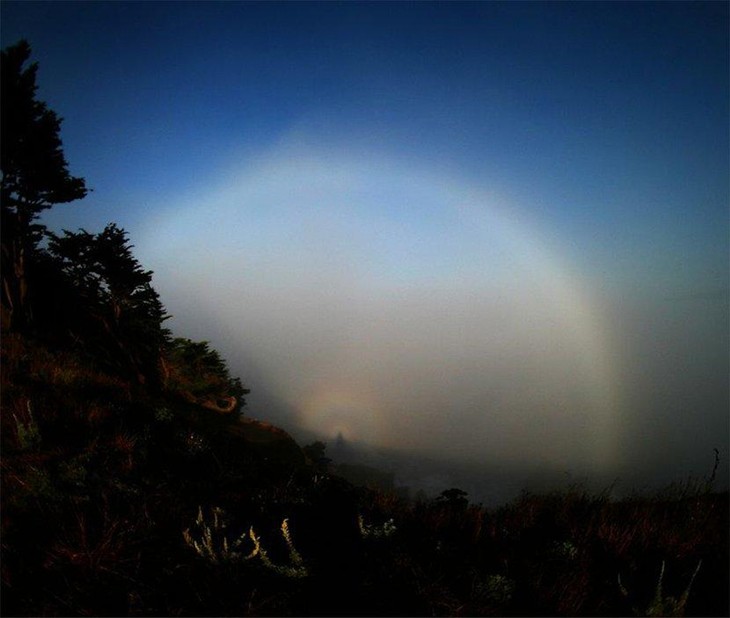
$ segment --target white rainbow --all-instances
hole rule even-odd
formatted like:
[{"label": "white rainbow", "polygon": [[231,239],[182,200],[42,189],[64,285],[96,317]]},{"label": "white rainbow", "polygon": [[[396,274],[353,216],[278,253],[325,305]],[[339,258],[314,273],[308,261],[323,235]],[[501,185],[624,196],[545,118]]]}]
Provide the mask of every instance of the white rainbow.
[{"label": "white rainbow", "polygon": [[[374,297],[386,297],[391,305],[430,286],[453,293],[481,285],[484,299],[493,290],[518,285],[516,274],[545,308],[580,371],[579,382],[590,400],[585,448],[587,464],[601,470],[612,464],[618,449],[617,419],[621,409],[621,395],[603,322],[584,281],[560,256],[555,232],[538,229],[528,209],[519,210],[507,199],[467,181],[373,153],[354,155],[346,150],[319,150],[299,145],[233,166],[213,188],[188,197],[177,196],[150,221],[137,242],[143,261],[151,264],[168,307],[179,315],[191,301],[221,323],[231,339],[225,344],[245,346],[282,376],[271,383],[300,413],[303,425],[326,434],[379,443],[397,443],[399,427],[392,417],[397,407],[385,405],[373,380],[351,379],[338,363],[316,358],[318,341],[328,339],[327,319],[346,325],[351,308],[336,295],[343,290],[353,304],[366,304]],[[460,231],[467,231],[472,240],[481,238],[484,248],[472,249],[470,263],[456,267],[455,282],[449,280],[449,266],[429,277],[428,266],[419,267],[418,251],[430,257],[428,245],[444,237],[448,251],[456,251]],[[412,220],[418,237],[423,213],[427,238],[416,244],[416,256],[399,264],[398,231],[408,230]],[[369,344],[363,330],[343,345],[342,366]],[[380,232],[394,235],[386,243],[377,238]],[[302,302],[301,314],[287,305]]]}]

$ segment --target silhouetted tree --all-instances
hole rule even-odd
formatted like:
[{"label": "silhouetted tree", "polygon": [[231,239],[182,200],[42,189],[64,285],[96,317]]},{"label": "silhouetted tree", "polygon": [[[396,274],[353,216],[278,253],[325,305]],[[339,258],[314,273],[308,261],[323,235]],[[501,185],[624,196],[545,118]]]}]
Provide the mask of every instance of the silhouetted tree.
[{"label": "silhouetted tree", "polygon": [[61,119],[44,103],[36,99],[36,84],[37,62],[26,66],[31,54],[30,45],[24,40],[2,51],[0,71],[0,103],[1,166],[2,176],[0,192],[2,219],[2,326],[20,331],[30,323],[32,314],[28,301],[28,267],[44,229],[36,221],[40,213],[56,204],[70,202],[84,197],[87,192],[84,179],[70,176],[59,135]]},{"label": "silhouetted tree", "polygon": [[305,454],[312,462],[316,463],[321,459],[325,458],[326,443],[320,441],[316,441],[312,443],[304,446],[302,449]]},{"label": "silhouetted tree", "polygon": [[92,234],[82,229],[76,233],[65,231],[62,236],[50,233],[47,253],[59,270],[71,294],[64,302],[72,312],[70,328],[75,335],[93,345],[100,345],[108,360],[129,370],[142,382],[151,377],[157,378],[157,368],[161,350],[169,338],[169,333],[161,326],[167,316],[157,293],[151,285],[152,271],[144,270],[134,256],[126,232],[112,223],[99,234]]},{"label": "silhouetted tree", "polygon": [[450,508],[460,510],[465,509],[468,505],[468,501],[467,497],[468,493],[458,488],[451,488],[441,492],[441,494],[435,499],[438,504],[444,505]]},{"label": "silhouetted tree", "polygon": [[314,465],[315,469],[318,474],[325,474],[328,472],[332,459],[326,456],[326,443],[320,441],[316,441],[301,448],[305,455]]}]

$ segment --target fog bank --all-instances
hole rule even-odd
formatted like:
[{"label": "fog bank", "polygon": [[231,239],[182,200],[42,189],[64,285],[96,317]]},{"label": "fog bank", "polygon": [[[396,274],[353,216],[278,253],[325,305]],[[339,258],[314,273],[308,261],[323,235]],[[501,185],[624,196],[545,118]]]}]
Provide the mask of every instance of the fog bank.
[{"label": "fog bank", "polygon": [[[448,462],[461,471],[442,475],[447,485],[467,478],[463,470],[487,469],[520,482],[541,469],[545,476],[609,480],[618,475],[637,485],[661,483],[711,471],[713,447],[728,455],[728,293],[724,287],[695,291],[665,281],[652,286],[607,285],[582,264],[570,264],[557,248],[569,242],[496,193],[391,162],[378,164],[285,148],[228,174],[218,189],[157,216],[137,243],[144,263],[155,270],[155,284],[174,318],[173,330],[213,342],[251,389],[247,414],[277,422],[292,432],[333,440],[337,435],[359,445]],[[427,478],[414,470],[401,475],[405,484],[428,486]]]}]

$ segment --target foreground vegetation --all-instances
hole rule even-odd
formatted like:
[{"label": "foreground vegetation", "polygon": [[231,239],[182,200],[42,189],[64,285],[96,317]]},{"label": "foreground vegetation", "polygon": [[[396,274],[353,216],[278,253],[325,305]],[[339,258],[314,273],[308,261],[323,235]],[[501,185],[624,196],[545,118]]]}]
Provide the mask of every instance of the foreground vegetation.
[{"label": "foreground vegetation", "polygon": [[[167,314],[151,284],[151,274],[134,259],[126,232],[112,223],[101,232],[50,233],[36,221],[41,210],[85,196],[84,181],[69,175],[58,137],[59,119],[35,98],[35,67],[23,68],[31,49],[24,43],[3,52],[2,251],[1,479],[2,483],[2,615],[728,615],[728,493],[713,493],[711,481],[689,484],[670,493],[615,501],[576,490],[545,495],[525,495],[503,508],[489,510],[470,504],[462,490],[448,488],[437,499],[413,501],[386,491],[356,486],[334,473],[319,442],[302,448],[283,430],[242,416],[247,390],[208,344],[175,337],[163,326]],[[353,480],[358,470],[338,468]]]},{"label": "foreground vegetation", "polygon": [[3,615],[582,615],[726,615],[728,610],[728,496],[698,482],[661,495],[615,500],[578,491],[526,496],[492,511],[468,503],[462,491],[448,490],[435,500],[409,501],[381,491],[356,487],[322,470],[283,431],[229,415],[221,415],[167,393],[153,394],[93,365],[69,350],[55,350],[23,336],[5,335],[2,341]]}]

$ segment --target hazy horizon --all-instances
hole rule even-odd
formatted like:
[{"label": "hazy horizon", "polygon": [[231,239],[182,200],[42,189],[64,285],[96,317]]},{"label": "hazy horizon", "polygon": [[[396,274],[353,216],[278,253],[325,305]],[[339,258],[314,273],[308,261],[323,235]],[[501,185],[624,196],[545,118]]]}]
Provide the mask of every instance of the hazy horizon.
[{"label": "hazy horizon", "polygon": [[[95,190],[81,203],[56,207],[43,218],[51,228],[99,230],[111,220],[128,230],[139,261],[151,270],[175,334],[212,342],[251,391],[244,414],[281,424],[295,436],[343,437],[365,453],[396,453],[401,483],[477,486],[477,477],[516,487],[531,475],[650,487],[711,473],[715,447],[723,458],[717,484],[727,487],[730,452],[730,285],[728,9],[727,3],[64,3],[3,2],[2,47],[27,37],[39,66],[39,97],[64,118],[61,135],[71,171]],[[454,471],[408,470],[400,456],[450,463]]]}]

